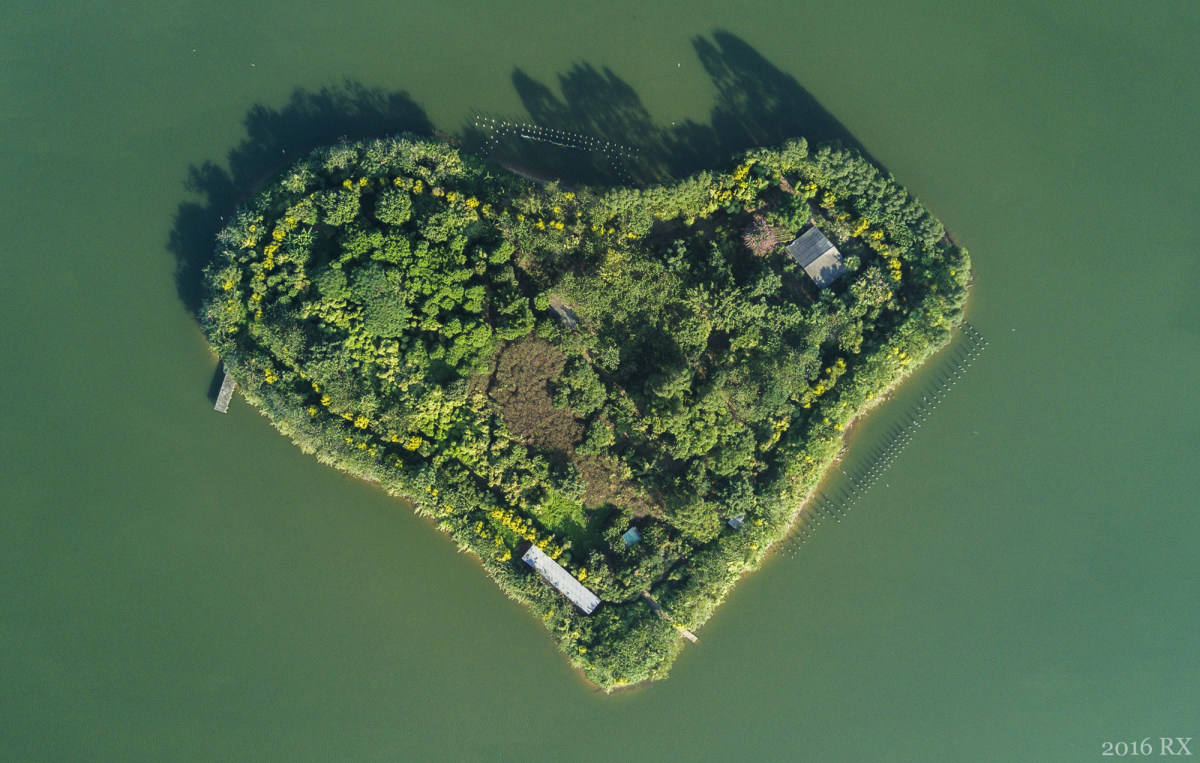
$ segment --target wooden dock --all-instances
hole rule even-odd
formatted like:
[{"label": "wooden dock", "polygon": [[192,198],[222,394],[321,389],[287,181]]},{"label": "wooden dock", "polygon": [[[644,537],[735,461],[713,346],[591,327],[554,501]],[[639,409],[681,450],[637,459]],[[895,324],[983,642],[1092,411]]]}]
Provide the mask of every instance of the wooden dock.
[{"label": "wooden dock", "polygon": [[227,413],[229,404],[236,385],[232,377],[226,367],[224,377],[214,408],[217,412]]},{"label": "wooden dock", "polygon": [[[648,602],[651,609],[668,622],[672,622],[672,618],[658,603],[648,591],[643,591],[642,596]],[[698,638],[689,630],[677,624],[672,623],[683,637],[694,643],[698,643]]]}]

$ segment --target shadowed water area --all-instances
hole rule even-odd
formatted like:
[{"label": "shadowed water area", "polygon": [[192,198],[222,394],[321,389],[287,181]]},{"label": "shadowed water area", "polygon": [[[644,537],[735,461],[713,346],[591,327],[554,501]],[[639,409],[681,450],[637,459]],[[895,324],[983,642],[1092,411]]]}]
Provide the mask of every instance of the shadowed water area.
[{"label": "shadowed water area", "polygon": [[[548,756],[626,759],[1094,759],[1107,741],[1198,735],[1197,562],[1200,426],[1196,235],[1200,18],[1187,5],[975,8],[868,2],[823,7],[761,2],[704,10],[683,3],[521,4],[194,5],[162,7],[134,2],[101,8],[76,3],[23,9],[0,31],[4,270],[0,341],[7,371],[0,434],[0,757],[7,759],[511,759]],[[679,659],[668,682],[611,696],[598,695],[573,673],[540,624],[501,594],[469,556],[400,503],[303,455],[236,396],[227,416],[212,413],[217,367],[195,322],[201,272],[223,219],[274,173],[318,145],[403,131],[442,136],[539,179],[642,185],[723,164],[730,153],[797,135],[858,146],[921,198],[973,256],[976,276],[966,332],[851,432],[849,452],[792,542],[740,585]]]}]

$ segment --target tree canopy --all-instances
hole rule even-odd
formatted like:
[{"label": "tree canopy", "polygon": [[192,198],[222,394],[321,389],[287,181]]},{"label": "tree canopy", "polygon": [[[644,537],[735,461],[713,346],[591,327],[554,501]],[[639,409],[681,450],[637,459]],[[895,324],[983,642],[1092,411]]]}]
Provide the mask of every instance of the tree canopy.
[{"label": "tree canopy", "polygon": [[[306,451],[406,498],[482,561],[501,587],[540,615],[573,663],[604,688],[665,676],[679,646],[677,627],[696,629],[744,572],[758,564],[770,545],[785,535],[800,505],[836,455],[847,423],[948,339],[965,300],[970,268],[967,253],[945,237],[942,225],[898,184],[852,150],[797,141],[737,156],[728,168],[649,188],[574,188],[530,183],[437,141],[402,137],[323,148],[288,169],[239,211],[219,238],[202,318],[208,337],[251,402]],[[844,255],[847,272],[831,288],[819,291],[782,248],[812,222],[818,224]],[[600,609],[586,617],[519,562],[528,543],[535,543],[602,598]],[[620,536],[637,525],[644,541],[627,547]],[[650,592],[664,612],[652,611],[642,592]],[[726,524],[733,515],[745,517],[740,530]]]}]

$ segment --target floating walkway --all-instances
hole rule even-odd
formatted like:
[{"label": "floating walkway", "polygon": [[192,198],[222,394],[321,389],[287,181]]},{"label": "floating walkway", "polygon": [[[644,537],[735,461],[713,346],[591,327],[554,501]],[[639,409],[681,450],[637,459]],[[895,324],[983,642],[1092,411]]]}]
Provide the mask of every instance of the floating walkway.
[{"label": "floating walkway", "polygon": [[236,385],[232,377],[226,367],[224,377],[214,408],[217,412],[226,413],[233,393]]},{"label": "floating walkway", "polygon": [[580,133],[526,123],[512,122],[476,113],[473,124],[487,135],[480,153],[486,161],[494,151],[510,139],[544,143],[572,150],[600,153],[607,161],[608,167],[623,184],[634,185],[634,180],[626,164],[626,160],[640,158],[638,149]]},{"label": "floating walkway", "polygon": [[900,420],[892,424],[883,441],[875,445],[868,453],[866,462],[851,471],[838,467],[845,479],[844,485],[836,494],[816,493],[802,509],[796,529],[778,545],[785,554],[795,557],[799,548],[825,520],[831,519],[838,524],[857,501],[879,481],[911,441],[916,431],[927,421],[938,405],[963,376],[989,343],[971,324],[961,323],[962,341],[951,343],[946,355],[922,391],[922,401],[901,414]]}]

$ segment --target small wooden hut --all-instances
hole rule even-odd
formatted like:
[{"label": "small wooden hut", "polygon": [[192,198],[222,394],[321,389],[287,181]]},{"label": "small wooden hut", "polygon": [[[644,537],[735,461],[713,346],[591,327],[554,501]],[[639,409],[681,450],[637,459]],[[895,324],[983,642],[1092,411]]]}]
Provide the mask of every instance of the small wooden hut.
[{"label": "small wooden hut", "polygon": [[785,247],[788,253],[805,271],[820,289],[825,289],[846,272],[840,252],[815,224]]}]

